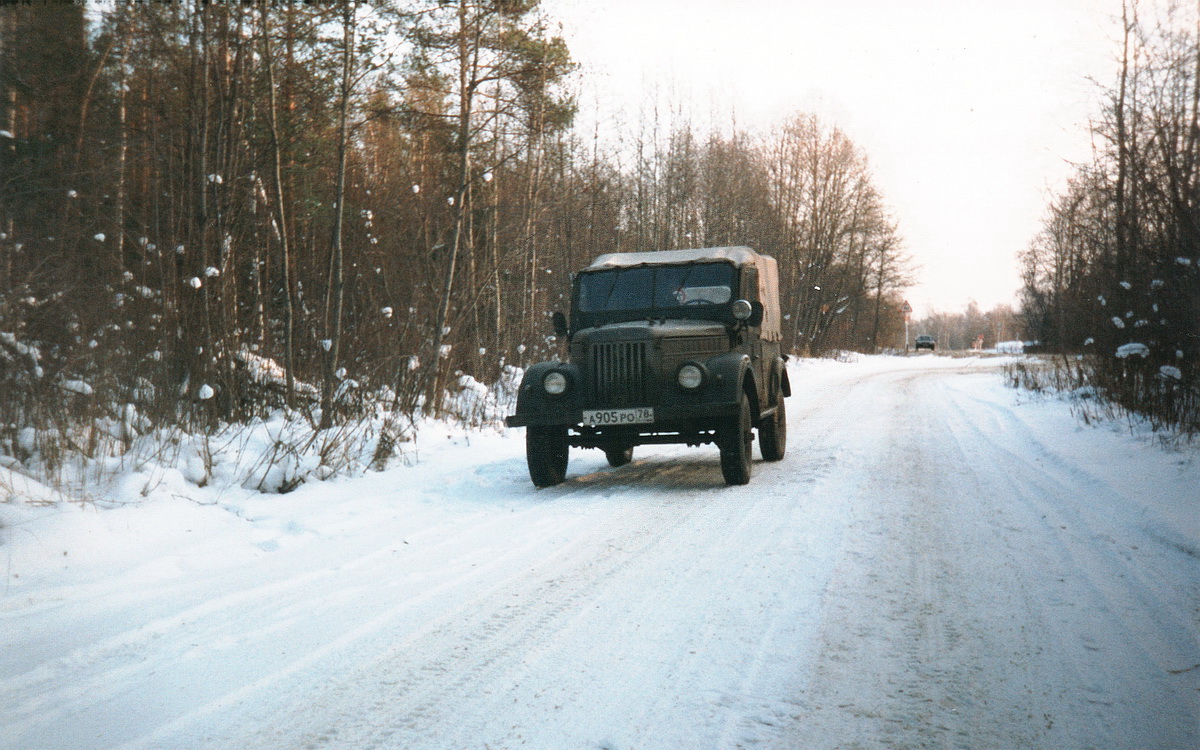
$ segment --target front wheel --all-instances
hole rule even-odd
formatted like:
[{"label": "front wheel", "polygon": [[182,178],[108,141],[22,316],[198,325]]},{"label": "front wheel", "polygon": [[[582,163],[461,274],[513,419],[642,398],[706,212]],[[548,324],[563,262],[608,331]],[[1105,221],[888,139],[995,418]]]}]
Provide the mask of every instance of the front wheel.
[{"label": "front wheel", "polygon": [[744,485],[749,483],[751,472],[751,457],[753,433],[749,400],[744,392],[739,400],[739,411],[737,415],[728,419],[718,431],[718,437],[722,474],[727,485]]},{"label": "front wheel", "polygon": [[557,485],[564,481],[568,463],[569,449],[567,438],[567,428],[563,426],[528,426],[526,430],[526,448],[528,469],[533,484],[539,488]]}]

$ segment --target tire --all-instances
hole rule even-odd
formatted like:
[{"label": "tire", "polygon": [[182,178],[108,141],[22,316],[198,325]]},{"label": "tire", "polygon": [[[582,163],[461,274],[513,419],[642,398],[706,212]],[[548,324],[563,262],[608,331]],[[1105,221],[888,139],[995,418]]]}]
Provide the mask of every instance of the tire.
[{"label": "tire", "polygon": [[758,434],[761,454],[765,461],[775,462],[783,459],[786,451],[787,432],[786,411],[784,397],[782,390],[777,388],[775,398],[776,410],[773,416],[759,424]]},{"label": "tire", "polygon": [[623,466],[631,462],[633,454],[634,446],[610,446],[603,448],[608,462],[611,467],[618,467]]},{"label": "tire", "polygon": [[567,428],[563,426],[528,426],[526,430],[526,449],[528,470],[533,484],[539,488],[557,485],[564,481],[569,457],[569,446],[567,440]]},{"label": "tire", "polygon": [[748,485],[751,475],[753,435],[749,399],[744,392],[739,400],[739,413],[726,421],[718,431],[718,441],[722,474],[727,485]]}]

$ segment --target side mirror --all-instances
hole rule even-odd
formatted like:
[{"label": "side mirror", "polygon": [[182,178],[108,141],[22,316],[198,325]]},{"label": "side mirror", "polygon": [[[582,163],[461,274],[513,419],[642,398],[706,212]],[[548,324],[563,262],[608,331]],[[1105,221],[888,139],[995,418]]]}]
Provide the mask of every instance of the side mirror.
[{"label": "side mirror", "polygon": [[560,311],[555,311],[552,315],[553,329],[557,337],[566,337],[569,331],[566,316]]}]

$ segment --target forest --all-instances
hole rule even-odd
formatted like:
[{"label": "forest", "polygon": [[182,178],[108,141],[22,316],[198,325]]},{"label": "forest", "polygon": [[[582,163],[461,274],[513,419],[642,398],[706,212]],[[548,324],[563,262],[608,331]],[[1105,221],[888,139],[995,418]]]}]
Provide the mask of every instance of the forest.
[{"label": "forest", "polygon": [[560,353],[549,314],[565,307],[571,273],[601,253],[747,244],[780,260],[787,348],[799,354],[894,347],[903,342],[902,292],[914,272],[884,197],[874,187],[867,155],[842,131],[803,111],[768,129],[699,128],[671,101],[653,101],[617,132],[577,127],[579,68],[536,0],[395,0],[325,4],[194,2],[3,6],[0,16],[0,455],[119,452],[139,435],[166,427],[203,430],[285,412],[317,431],[388,413],[374,452],[386,462],[399,415],[442,415],[463,387],[490,388],[529,363]]},{"label": "forest", "polygon": [[[67,456],[119,456],[143,435],[169,430],[203,434],[284,415],[296,443],[333,468],[351,441],[384,465],[421,417],[482,418],[462,404],[503,401],[525,365],[565,354],[549,316],[567,306],[570,274],[601,253],[745,244],[780,260],[786,350],[798,356],[904,348],[904,292],[917,273],[887,201],[874,184],[869,156],[838,126],[802,110],[774,124],[698,125],[686,105],[652,91],[637,111],[580,117],[581,67],[537,0],[347,0],[330,4],[191,2],[0,6],[0,458],[56,466]],[[1098,83],[1093,156],[1050,201],[1042,230],[1017,258],[1025,278],[1019,308],[931,314],[910,329],[935,335],[942,350],[1023,338],[1053,356],[1022,373],[1027,385],[1079,391],[1193,434],[1200,424],[1200,251],[1200,44],[1191,10],[1149,11],[1125,2],[1113,80]]]},{"label": "forest", "polygon": [[1020,258],[1024,281],[1020,311],[1028,336],[1057,356],[1050,379],[1054,387],[1076,390],[1152,419],[1154,425],[1200,433],[1200,384],[1197,380],[1200,351],[1200,33],[1195,10],[1172,2],[1161,8],[1128,0],[1122,4],[1115,80],[1100,86],[1102,106],[1092,123],[1093,155],[1090,162],[1077,165],[1070,183],[1053,198],[1041,230]]}]

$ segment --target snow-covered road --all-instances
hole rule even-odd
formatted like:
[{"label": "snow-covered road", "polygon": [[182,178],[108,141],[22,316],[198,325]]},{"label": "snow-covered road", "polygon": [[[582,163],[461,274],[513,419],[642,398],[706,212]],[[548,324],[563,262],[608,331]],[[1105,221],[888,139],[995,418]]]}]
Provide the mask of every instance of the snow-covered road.
[{"label": "snow-covered road", "polygon": [[1200,477],[1194,452],[1171,452],[1111,428],[1080,427],[1061,401],[1032,401],[1003,386],[994,361],[924,356],[795,366],[788,455],[780,464],[757,463],[748,487],[724,487],[715,448],[640,447],[632,465],[611,470],[599,451],[575,451],[565,485],[535,492],[525,472],[522,434],[423,433],[418,463],[353,480],[310,485],[283,497],[228,490],[116,508],[22,508],[0,503],[0,566],[0,748],[455,748],[1107,748],[1197,748],[1200,740]]}]

